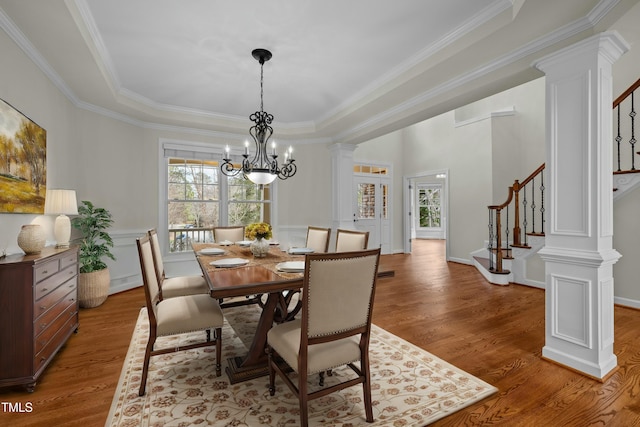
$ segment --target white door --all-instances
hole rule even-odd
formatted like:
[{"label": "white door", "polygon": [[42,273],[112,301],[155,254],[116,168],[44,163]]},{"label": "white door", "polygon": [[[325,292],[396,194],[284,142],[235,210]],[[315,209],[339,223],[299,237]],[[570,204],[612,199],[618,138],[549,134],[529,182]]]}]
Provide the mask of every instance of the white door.
[{"label": "white door", "polygon": [[354,178],[354,212],[353,217],[355,229],[369,232],[369,236],[368,249],[380,247],[382,253],[391,253],[391,236],[389,202],[390,198],[389,191],[390,187],[389,185],[390,179],[374,176],[360,176],[356,175]]}]

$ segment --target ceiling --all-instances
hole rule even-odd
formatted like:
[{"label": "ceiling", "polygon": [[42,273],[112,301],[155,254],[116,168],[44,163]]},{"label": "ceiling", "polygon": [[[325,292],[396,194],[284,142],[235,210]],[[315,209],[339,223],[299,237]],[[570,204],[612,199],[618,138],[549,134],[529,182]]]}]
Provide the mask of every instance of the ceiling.
[{"label": "ceiling", "polygon": [[218,0],[0,0],[0,25],[17,42],[76,106],[144,126],[172,126],[246,137],[249,115],[260,108],[260,64],[250,55],[253,48],[267,48],[274,57],[264,65],[264,109],[274,115],[275,138],[303,141],[361,142],[542,75],[530,65],[533,60],[603,29],[638,1],[627,0],[367,0],[272,0],[268,2],[253,0],[232,1]]}]

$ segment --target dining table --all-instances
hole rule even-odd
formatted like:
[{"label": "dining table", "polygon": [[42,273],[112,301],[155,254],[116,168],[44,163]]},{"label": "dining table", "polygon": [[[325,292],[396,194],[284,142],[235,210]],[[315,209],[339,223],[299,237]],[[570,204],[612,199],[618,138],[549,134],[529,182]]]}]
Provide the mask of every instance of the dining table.
[{"label": "dining table", "polygon": [[[250,346],[246,355],[228,358],[226,372],[232,384],[263,376],[268,374],[268,362],[266,353],[267,333],[274,324],[292,320],[301,308],[301,303],[295,303],[295,297],[303,287],[303,275],[304,262],[307,251],[303,248],[283,250],[276,244],[272,244],[267,254],[263,257],[255,257],[252,253],[248,242],[225,244],[192,242],[193,250],[210,290],[211,297],[220,300],[222,308],[239,305],[256,304],[261,308],[258,324]],[[381,258],[377,277],[387,277],[395,275],[392,269],[385,268]]]}]

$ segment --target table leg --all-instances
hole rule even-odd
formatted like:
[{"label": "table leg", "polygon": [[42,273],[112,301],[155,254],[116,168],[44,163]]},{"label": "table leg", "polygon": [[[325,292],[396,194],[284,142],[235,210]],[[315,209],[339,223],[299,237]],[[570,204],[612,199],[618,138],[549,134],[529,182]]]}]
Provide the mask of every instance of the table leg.
[{"label": "table leg", "polygon": [[231,384],[267,375],[268,373],[268,359],[265,351],[267,340],[267,334],[273,324],[276,308],[280,299],[280,293],[270,293],[261,313],[256,332],[247,355],[243,357],[234,357],[228,359],[228,366],[226,370],[228,376]]}]

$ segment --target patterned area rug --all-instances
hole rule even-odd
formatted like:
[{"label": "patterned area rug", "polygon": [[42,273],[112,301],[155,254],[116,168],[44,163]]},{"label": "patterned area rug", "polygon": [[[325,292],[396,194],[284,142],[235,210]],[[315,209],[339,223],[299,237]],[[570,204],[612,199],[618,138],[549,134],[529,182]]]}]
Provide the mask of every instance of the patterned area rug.
[{"label": "patterned area rug", "polygon": [[[138,397],[144,351],[148,335],[148,320],[145,307],[140,312],[109,415],[105,425],[110,427],[137,426],[299,426],[298,401],[281,379],[276,378],[276,395],[269,396],[267,377],[231,385],[224,372],[228,357],[245,354],[259,315],[257,308],[245,307],[225,309],[225,326],[223,330],[223,373],[221,377],[215,377],[215,348],[189,350],[151,357],[146,396]],[[373,325],[370,350],[373,402],[375,422],[371,424],[365,422],[361,384],[309,402],[309,425],[314,426],[424,426],[495,393],[496,388],[390,333]],[[160,338],[156,348],[173,346],[204,337],[204,332]],[[354,373],[348,368],[334,370],[333,377],[325,377],[325,386],[333,380],[341,381]],[[309,386],[317,389],[317,378],[311,378],[315,382]]]}]

